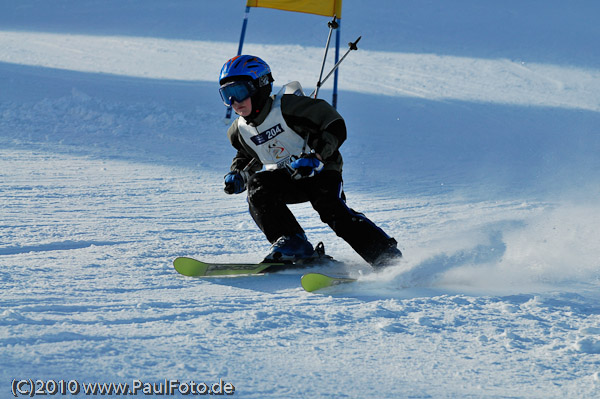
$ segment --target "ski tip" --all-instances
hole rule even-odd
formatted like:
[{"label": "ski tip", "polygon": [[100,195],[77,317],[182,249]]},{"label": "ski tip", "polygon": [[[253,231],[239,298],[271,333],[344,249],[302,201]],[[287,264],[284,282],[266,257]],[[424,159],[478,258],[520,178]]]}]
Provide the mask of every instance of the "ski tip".
[{"label": "ski tip", "polygon": [[198,276],[202,276],[206,275],[208,265],[203,262],[197,260],[192,258],[186,257],[178,257],[173,261],[173,265],[176,271],[183,275],[193,277]]},{"label": "ski tip", "polygon": [[329,286],[329,277],[319,273],[309,273],[301,276],[301,285],[306,292],[312,292],[325,287]]},{"label": "ski tip", "polygon": [[309,292],[313,292],[324,288],[329,287],[340,284],[348,283],[357,281],[356,279],[345,277],[333,277],[329,276],[319,273],[308,273],[303,275],[301,279],[301,285],[305,291]]}]

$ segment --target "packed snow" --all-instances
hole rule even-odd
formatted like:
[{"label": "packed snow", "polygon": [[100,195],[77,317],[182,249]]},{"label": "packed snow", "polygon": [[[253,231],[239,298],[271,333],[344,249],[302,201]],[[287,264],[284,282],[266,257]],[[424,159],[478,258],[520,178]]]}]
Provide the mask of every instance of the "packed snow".
[{"label": "packed snow", "polygon": [[[473,1],[382,1],[377,4],[345,0],[341,26],[342,45],[363,37],[340,69],[338,108],[350,131],[343,146],[345,189],[350,207],[362,212],[397,239],[405,257],[400,263],[376,273],[320,220],[308,204],[292,206],[312,243],[325,242],[326,251],[345,265],[319,271],[355,276],[360,281],[309,294],[300,287],[301,270],[249,277],[199,279],[179,276],[171,265],[177,255],[221,262],[260,261],[270,246],[249,216],[244,195],[228,196],[221,189],[234,151],[226,138],[225,109],[219,97],[217,79],[221,64],[236,54],[245,1],[65,0],[58,2],[23,0],[0,3],[0,369],[0,397],[25,396],[33,383],[41,397],[93,396],[86,383],[124,383],[139,396],[186,397],[207,387],[240,398],[600,398],[600,102],[599,5],[592,1],[477,2]],[[276,87],[297,79],[309,93],[316,84],[327,35],[328,17],[252,8],[243,52],[260,56],[272,66]],[[330,80],[319,95],[329,101],[333,86]]]}]

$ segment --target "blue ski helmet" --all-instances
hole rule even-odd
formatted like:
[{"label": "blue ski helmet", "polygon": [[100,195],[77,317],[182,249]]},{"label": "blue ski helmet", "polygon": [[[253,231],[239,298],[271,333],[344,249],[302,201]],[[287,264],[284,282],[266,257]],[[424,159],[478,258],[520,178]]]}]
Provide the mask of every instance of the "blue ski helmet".
[{"label": "blue ski helmet", "polygon": [[262,87],[273,82],[270,68],[267,63],[258,57],[250,55],[239,55],[227,61],[222,68],[219,77],[219,81],[220,85],[231,81],[240,80],[249,80],[256,81],[258,87]]},{"label": "blue ski helmet", "polygon": [[274,80],[271,73],[271,70],[267,63],[258,57],[250,55],[239,55],[227,61],[223,66],[219,75],[220,93],[225,105],[231,106],[233,101],[241,101],[250,97],[252,100],[252,110],[250,115],[244,118],[251,120],[260,113],[263,107],[267,102],[273,87],[272,83]]}]

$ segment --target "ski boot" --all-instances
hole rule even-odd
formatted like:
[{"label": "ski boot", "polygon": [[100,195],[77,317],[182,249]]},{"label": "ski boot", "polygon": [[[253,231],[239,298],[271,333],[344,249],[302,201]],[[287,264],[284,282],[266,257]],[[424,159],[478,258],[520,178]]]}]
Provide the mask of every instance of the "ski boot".
[{"label": "ski boot", "polygon": [[377,258],[373,261],[372,266],[375,268],[379,269],[396,264],[402,257],[402,252],[397,248],[397,244],[396,240],[392,238],[389,242],[389,246],[382,251]]},{"label": "ski boot", "polygon": [[304,233],[301,233],[290,236],[281,236],[271,247],[270,253],[265,258],[264,262],[288,262],[292,263],[303,260],[313,258],[315,254],[315,251],[312,245],[307,239],[306,235]]}]

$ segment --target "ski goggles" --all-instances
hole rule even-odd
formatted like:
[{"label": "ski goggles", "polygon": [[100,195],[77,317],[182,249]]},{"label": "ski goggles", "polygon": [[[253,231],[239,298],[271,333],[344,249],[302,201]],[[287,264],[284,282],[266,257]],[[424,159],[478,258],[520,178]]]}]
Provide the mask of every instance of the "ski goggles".
[{"label": "ski goggles", "polygon": [[256,88],[252,81],[235,81],[226,84],[220,87],[219,91],[223,101],[226,106],[231,106],[234,101],[239,103],[245,100],[250,97],[256,92]]}]

